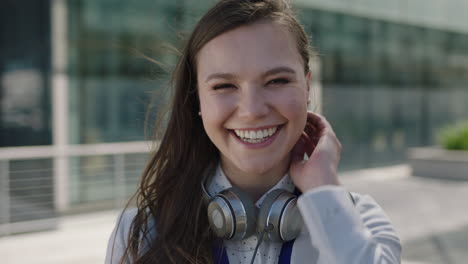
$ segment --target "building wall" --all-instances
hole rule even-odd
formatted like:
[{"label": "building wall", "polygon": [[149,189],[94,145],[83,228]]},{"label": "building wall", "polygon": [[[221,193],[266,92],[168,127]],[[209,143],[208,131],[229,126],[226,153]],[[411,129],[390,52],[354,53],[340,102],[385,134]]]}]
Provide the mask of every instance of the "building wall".
[{"label": "building wall", "polygon": [[331,122],[344,147],[341,169],[369,167],[402,162],[406,160],[406,147],[430,145],[436,144],[436,134],[441,127],[465,118],[468,108],[464,102],[468,97],[468,34],[457,31],[434,28],[384,19],[376,19],[369,15],[364,16],[336,11],[331,8],[301,7],[299,11],[302,20],[321,61],[321,71],[320,76],[323,89],[323,111]]},{"label": "building wall", "polygon": [[15,154],[17,147],[44,145],[52,145],[51,112],[51,105],[50,56],[51,52],[50,41],[50,2],[46,0],[29,1],[21,0],[5,0],[0,3],[0,148],[7,158],[0,159],[0,237],[4,232],[3,224],[11,222],[19,222],[49,218],[54,216],[53,178],[51,172],[51,157],[20,160],[12,159],[11,155]]},{"label": "building wall", "polygon": [[50,82],[49,78],[50,68],[50,27],[49,23],[50,13],[50,6],[47,0],[30,1],[18,0],[5,0],[0,5],[0,141],[0,147],[34,145],[44,145],[51,144],[50,91]]},{"label": "building wall", "polygon": [[292,1],[299,6],[334,12],[344,13],[361,17],[365,17],[373,19],[382,20],[443,30],[456,31],[463,33],[468,33],[468,29],[466,26],[468,23],[468,18],[465,13],[468,8],[468,2],[463,0],[447,0],[443,1],[433,0],[394,0],[390,1],[382,0],[296,0]]}]

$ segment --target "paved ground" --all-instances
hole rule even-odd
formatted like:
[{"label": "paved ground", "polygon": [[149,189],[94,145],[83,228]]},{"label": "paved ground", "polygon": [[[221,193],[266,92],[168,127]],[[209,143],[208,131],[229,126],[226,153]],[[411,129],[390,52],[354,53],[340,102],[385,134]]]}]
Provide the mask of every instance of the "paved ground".
[{"label": "paved ground", "polygon": [[[468,182],[447,181],[422,178],[410,176],[410,170],[406,165],[349,172],[341,175],[342,182],[352,191],[371,194],[386,211],[393,222],[402,240],[404,249],[403,258],[405,264],[463,264],[468,263]],[[117,211],[104,212],[63,217],[57,230],[37,233],[16,235],[0,238],[0,249],[1,263],[12,264],[60,264],[67,263],[76,264],[81,263],[91,264],[103,263],[107,240],[112,229],[117,216]]]},{"label": "paved ground", "polygon": [[342,177],[342,182],[351,190],[372,195],[375,199],[385,210],[394,224],[403,243],[403,255],[404,263],[464,264],[468,263],[468,182],[432,179],[410,176],[411,170],[406,166],[391,167],[358,171],[347,173]]},{"label": "paved ground", "polygon": [[107,240],[112,230],[115,221],[117,217],[117,211],[108,211],[100,213],[84,214],[76,216],[66,216],[60,219],[59,229],[52,231],[39,232],[30,234],[23,234],[0,238],[0,255],[3,260],[6,257],[6,262],[0,259],[0,263],[7,264],[91,264],[104,263]]}]

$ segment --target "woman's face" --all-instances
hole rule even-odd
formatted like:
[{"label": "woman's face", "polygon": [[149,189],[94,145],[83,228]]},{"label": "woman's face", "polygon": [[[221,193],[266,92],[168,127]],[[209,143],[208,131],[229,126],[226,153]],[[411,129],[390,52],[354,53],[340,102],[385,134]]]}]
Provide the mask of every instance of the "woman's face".
[{"label": "woman's face", "polygon": [[208,136],[219,150],[222,164],[226,171],[237,171],[249,174],[265,174],[279,168],[288,168],[289,154],[302,133],[306,122],[308,95],[308,83],[310,75],[304,74],[304,63],[297,49],[294,36],[280,25],[269,22],[263,22],[237,28],[222,34],[208,42],[197,55],[197,74],[198,90],[203,124]]}]

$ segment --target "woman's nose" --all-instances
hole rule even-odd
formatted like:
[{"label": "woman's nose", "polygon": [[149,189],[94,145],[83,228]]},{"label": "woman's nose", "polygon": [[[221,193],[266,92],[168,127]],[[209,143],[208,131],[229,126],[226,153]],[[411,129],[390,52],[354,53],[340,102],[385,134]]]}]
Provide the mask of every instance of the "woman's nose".
[{"label": "woman's nose", "polygon": [[246,119],[257,119],[263,117],[267,115],[269,111],[269,107],[266,96],[263,92],[261,87],[254,87],[252,86],[247,88],[242,92],[238,107],[238,111],[239,117]]}]

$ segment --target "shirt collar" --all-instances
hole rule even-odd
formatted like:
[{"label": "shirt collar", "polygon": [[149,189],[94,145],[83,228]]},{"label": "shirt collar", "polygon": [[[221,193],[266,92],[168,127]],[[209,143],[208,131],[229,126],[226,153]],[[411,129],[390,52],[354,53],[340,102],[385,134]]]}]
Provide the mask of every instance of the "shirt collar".
[{"label": "shirt collar", "polygon": [[[232,187],[232,185],[222,169],[220,164],[219,164],[213,176],[209,180],[207,186],[207,191],[211,197],[222,191]],[[294,192],[295,187],[288,173],[286,173],[278,182],[277,184],[270,189],[257,200],[255,204],[258,208],[260,207],[267,194],[274,190],[278,189],[282,189],[290,192]]]}]

